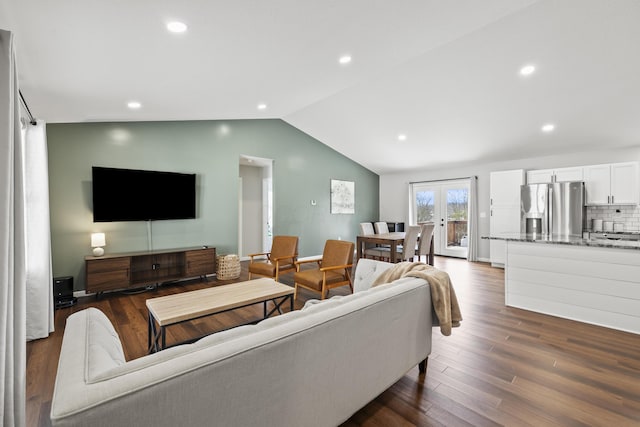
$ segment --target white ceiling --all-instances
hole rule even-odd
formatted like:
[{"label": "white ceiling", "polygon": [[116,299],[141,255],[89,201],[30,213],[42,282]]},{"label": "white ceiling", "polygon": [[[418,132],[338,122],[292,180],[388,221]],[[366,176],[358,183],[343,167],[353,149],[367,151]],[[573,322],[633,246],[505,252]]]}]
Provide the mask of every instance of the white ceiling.
[{"label": "white ceiling", "polygon": [[[495,161],[595,149],[640,146],[640,0],[229,0],[193,0],[186,2],[163,0],[103,1],[1,0],[0,5],[0,28],[15,31],[20,86],[34,115],[50,122],[280,118],[379,174],[411,169],[441,168],[454,164]],[[178,35],[167,32],[164,25],[173,19],[187,23],[189,31]],[[520,66],[535,63],[538,71],[526,79],[517,74]],[[556,123],[556,130],[548,135],[539,131],[543,123]],[[140,100],[143,108],[133,111],[125,106],[129,100]],[[338,58],[347,53],[354,59],[348,66],[338,64]],[[262,101],[269,106],[264,111],[255,108]],[[405,142],[396,140],[399,133],[407,134]]]}]

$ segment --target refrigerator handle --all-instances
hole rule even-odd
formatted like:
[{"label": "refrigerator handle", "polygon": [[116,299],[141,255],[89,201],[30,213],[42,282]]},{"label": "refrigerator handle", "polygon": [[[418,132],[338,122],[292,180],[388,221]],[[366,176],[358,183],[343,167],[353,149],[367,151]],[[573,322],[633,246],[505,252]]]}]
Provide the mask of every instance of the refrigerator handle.
[{"label": "refrigerator handle", "polygon": [[553,227],[553,187],[548,185],[547,194],[546,218],[547,224],[547,235],[552,235]]}]

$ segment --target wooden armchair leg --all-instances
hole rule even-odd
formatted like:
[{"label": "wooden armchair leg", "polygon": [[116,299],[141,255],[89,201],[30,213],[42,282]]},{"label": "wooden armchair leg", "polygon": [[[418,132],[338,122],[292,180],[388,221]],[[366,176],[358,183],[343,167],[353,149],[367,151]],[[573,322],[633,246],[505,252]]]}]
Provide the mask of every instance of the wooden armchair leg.
[{"label": "wooden armchair leg", "polygon": [[418,364],[419,369],[419,373],[422,374],[426,373],[428,361],[428,357],[423,360],[424,361],[419,362],[419,366]]}]

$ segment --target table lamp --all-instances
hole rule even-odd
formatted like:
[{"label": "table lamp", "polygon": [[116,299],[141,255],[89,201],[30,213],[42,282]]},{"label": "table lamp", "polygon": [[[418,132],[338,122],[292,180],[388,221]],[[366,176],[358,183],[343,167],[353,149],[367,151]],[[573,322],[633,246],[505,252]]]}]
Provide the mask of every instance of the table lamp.
[{"label": "table lamp", "polygon": [[105,233],[91,233],[91,245],[93,248],[93,256],[100,256],[104,255],[104,250],[103,248],[106,244]]}]

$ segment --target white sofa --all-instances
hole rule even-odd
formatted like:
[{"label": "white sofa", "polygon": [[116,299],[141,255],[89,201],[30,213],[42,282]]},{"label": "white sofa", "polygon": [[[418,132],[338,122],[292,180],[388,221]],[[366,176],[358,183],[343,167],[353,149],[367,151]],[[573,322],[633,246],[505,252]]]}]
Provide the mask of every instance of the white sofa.
[{"label": "white sofa", "polygon": [[125,361],[119,337],[107,317],[99,310],[91,308],[69,315],[64,334],[51,409],[51,418],[53,426],[332,426],[340,424],[429,356],[431,348],[432,315],[429,287],[423,279],[407,278],[368,289],[374,278],[392,264],[360,259],[354,275],[354,294],[321,301],[309,301],[303,309],[267,319],[255,325],[243,326],[210,335],[192,344],[181,345],[130,361]]}]

